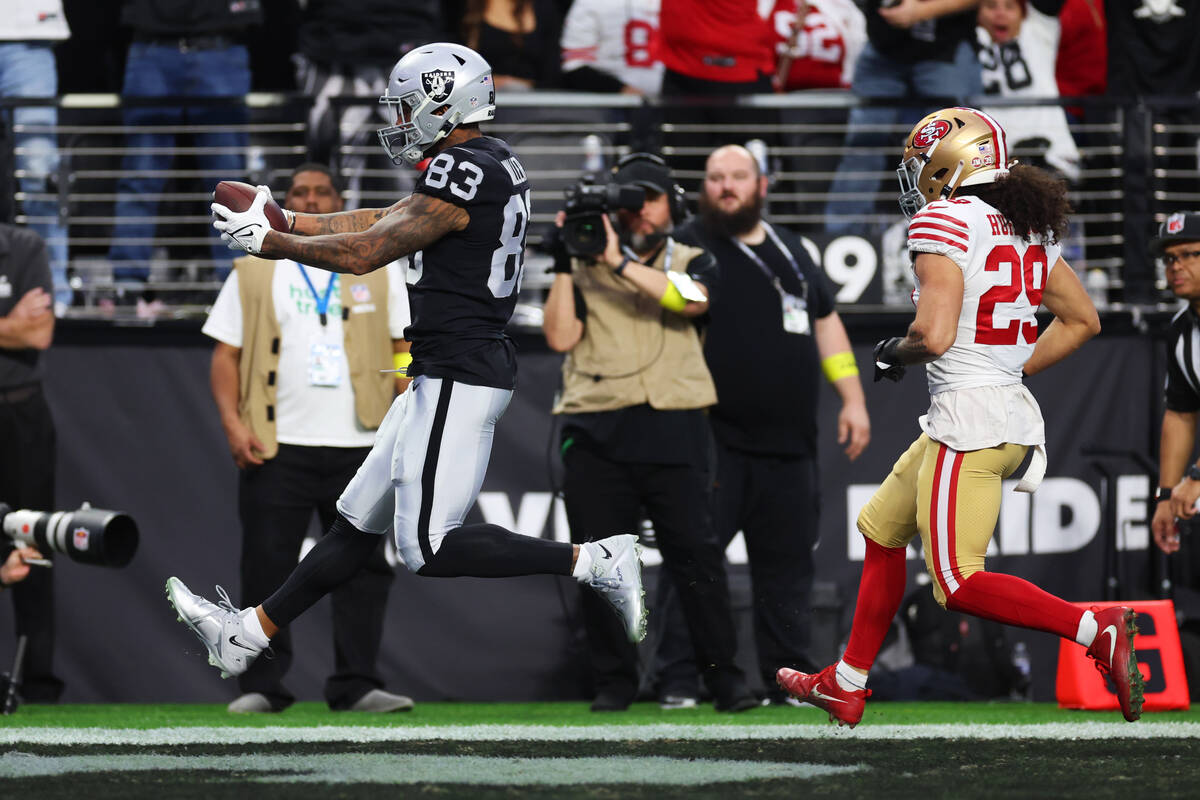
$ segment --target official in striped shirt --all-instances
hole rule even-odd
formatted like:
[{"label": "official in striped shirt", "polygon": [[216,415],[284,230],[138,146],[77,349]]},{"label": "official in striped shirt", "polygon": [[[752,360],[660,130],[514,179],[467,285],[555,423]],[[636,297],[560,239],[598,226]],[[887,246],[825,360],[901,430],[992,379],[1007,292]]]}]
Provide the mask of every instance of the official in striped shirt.
[{"label": "official in striped shirt", "polygon": [[1161,429],[1158,500],[1151,526],[1155,542],[1166,553],[1176,552],[1180,547],[1177,519],[1188,520],[1196,515],[1195,504],[1200,495],[1200,466],[1190,461],[1194,449],[1197,429],[1197,415],[1200,410],[1200,213],[1181,212],[1170,215],[1160,228],[1159,236],[1151,242],[1152,253],[1163,261],[1169,286],[1175,296],[1187,301],[1187,306],[1178,313],[1172,322],[1168,348],[1168,361],[1164,412]]}]

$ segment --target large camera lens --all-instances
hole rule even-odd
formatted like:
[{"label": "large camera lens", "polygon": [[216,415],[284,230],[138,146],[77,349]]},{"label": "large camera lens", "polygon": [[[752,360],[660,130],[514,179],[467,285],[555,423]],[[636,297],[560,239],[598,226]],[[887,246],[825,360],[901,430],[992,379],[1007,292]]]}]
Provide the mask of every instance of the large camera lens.
[{"label": "large camera lens", "polygon": [[92,508],[86,504],[78,510],[70,511],[45,512],[23,509],[12,512],[6,504],[0,503],[0,527],[7,536],[15,541],[34,546],[44,553],[56,552],[61,553],[80,563],[112,567],[125,567],[137,552],[139,537],[136,524],[129,515],[116,511]]},{"label": "large camera lens", "polygon": [[568,219],[564,222],[562,238],[567,250],[570,255],[581,258],[594,256],[603,252],[606,245],[606,237],[601,213],[593,213]]}]

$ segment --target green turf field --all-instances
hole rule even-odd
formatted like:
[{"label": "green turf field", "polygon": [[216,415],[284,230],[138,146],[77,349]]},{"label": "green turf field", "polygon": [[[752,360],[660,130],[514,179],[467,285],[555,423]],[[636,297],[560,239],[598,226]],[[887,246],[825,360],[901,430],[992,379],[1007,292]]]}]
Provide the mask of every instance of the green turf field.
[{"label": "green turf field", "polygon": [[308,797],[366,798],[414,796],[488,798],[795,798],[804,796],[913,798],[958,797],[1193,797],[1200,789],[1200,711],[1147,714],[1140,723],[1124,723],[1118,713],[1067,712],[1048,704],[874,703],[856,730],[833,727],[819,710],[771,707],[731,716],[706,709],[663,711],[653,704],[638,704],[623,714],[592,714],[583,703],[493,704],[428,703],[401,715],[332,713],[319,703],[303,703],[277,715],[231,716],[219,705],[26,706],[0,721],[0,795],[6,798],[200,798],[253,796],[256,800]]}]

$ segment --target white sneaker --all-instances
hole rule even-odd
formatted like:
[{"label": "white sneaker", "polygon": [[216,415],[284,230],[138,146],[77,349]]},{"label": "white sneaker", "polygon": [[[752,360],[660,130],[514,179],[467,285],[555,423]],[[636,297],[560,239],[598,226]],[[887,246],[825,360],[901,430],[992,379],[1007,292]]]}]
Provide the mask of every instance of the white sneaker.
[{"label": "white sneaker", "polygon": [[648,612],[645,605],[641,574],[641,547],[635,535],[618,535],[581,545],[590,549],[593,560],[586,583],[597,591],[622,618],[630,641],[636,643],[645,637]]},{"label": "white sneaker", "polygon": [[215,587],[221,599],[215,604],[191,592],[184,583],[177,578],[171,576],[166,583],[166,591],[169,601],[178,613],[178,619],[186,624],[205,645],[209,653],[208,662],[220,670],[222,679],[244,673],[264,648],[250,641],[245,630],[241,611],[233,606],[225,590],[219,586]]},{"label": "white sneaker", "polygon": [[350,707],[349,711],[386,713],[411,710],[414,706],[413,700],[406,696],[390,693],[380,689],[372,689]]},{"label": "white sneaker", "polygon": [[243,694],[228,704],[227,711],[231,713],[247,714],[270,713],[278,713],[266,696],[261,693],[254,692]]}]

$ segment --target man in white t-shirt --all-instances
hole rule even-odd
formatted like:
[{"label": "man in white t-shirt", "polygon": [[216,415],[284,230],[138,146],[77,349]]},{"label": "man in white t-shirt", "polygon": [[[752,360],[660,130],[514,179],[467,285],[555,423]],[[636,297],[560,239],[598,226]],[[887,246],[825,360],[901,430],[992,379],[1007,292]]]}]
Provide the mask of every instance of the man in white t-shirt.
[{"label": "man in white t-shirt", "polygon": [[[294,569],[315,510],[325,531],[336,517],[335,502],[371,448],[379,424],[397,390],[404,390],[408,380],[386,373],[408,353],[403,331],[411,321],[403,278],[394,264],[374,276],[344,276],[284,260],[270,261],[249,257],[237,260],[202,331],[217,341],[212,361],[211,384],[234,461],[240,470],[238,507],[243,529],[241,568],[243,603],[251,606],[265,599]],[[336,672],[325,683],[326,702],[335,710],[392,711],[411,709],[412,699],[385,692],[375,668],[392,571],[385,558],[381,536],[380,546],[357,576],[332,594]],[[276,658],[259,660],[238,679],[241,695],[229,705],[230,712],[279,712],[295,700],[281,683],[293,657],[290,637],[285,631],[271,641]],[[284,205],[291,211],[329,213],[343,209],[332,173],[324,165],[306,164],[295,169]]]}]

